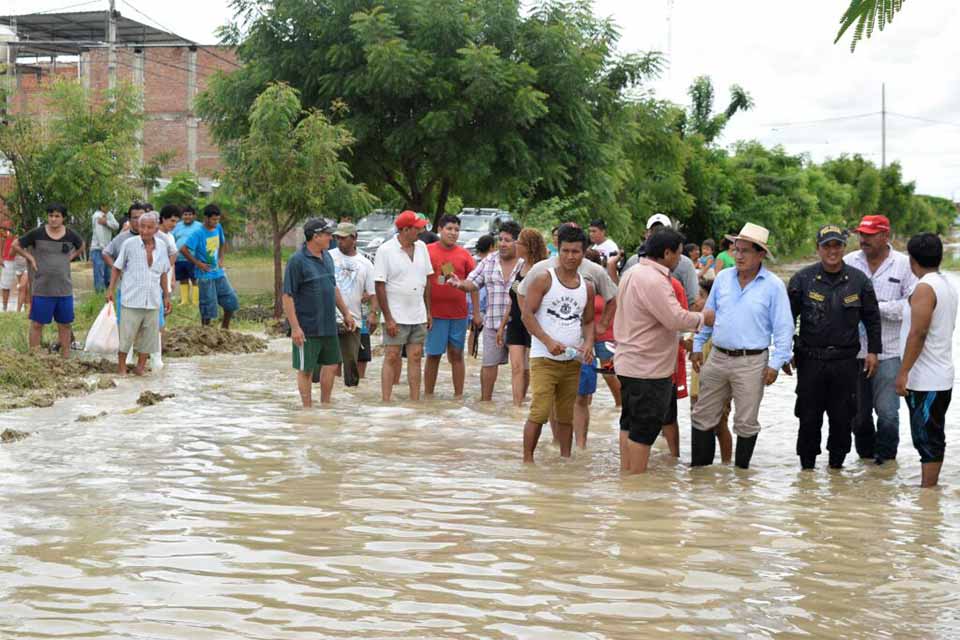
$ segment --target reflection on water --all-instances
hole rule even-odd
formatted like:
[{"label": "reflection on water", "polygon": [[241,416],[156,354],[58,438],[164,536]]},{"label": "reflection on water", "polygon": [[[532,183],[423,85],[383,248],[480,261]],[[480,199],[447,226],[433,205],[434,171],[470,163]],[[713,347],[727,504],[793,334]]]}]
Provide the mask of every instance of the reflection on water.
[{"label": "reflection on water", "polygon": [[[809,637],[956,637],[960,564],[960,465],[951,446],[940,491],[917,490],[920,469],[903,420],[900,464],[878,467],[851,460],[842,472],[798,473],[791,379],[771,388],[761,415],[764,426],[752,469],[742,473],[722,466],[692,471],[656,450],[648,476],[620,479],[616,454],[616,413],[604,389],[596,397],[590,449],[565,462],[549,444],[543,445],[536,468],[520,464],[522,413],[510,408],[508,380],[502,374],[497,404],[453,403],[449,393],[427,403],[382,407],[377,400],[378,362],[357,392],[337,388],[334,407],[301,413],[284,342],[267,354],[175,362],[152,382],[127,381],[118,389],[4,416],[6,426],[37,432],[32,438],[0,449],[0,638],[162,638],[166,639],[461,638]],[[162,381],[178,398],[127,414],[140,390]],[[106,408],[111,415],[85,425],[73,419]],[[478,396],[477,368],[471,360],[467,395]],[[449,371],[441,371],[440,388],[450,390]],[[681,437],[685,462],[689,453],[688,431]],[[958,424],[955,404],[948,424]],[[684,404],[680,423],[690,424]]]}]

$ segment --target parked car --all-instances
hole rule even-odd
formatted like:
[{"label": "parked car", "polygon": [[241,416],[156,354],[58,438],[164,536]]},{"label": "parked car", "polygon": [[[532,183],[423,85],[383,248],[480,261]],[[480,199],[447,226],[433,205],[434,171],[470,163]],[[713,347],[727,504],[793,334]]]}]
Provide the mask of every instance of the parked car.
[{"label": "parked car", "polygon": [[394,216],[384,210],[376,210],[363,218],[356,224],[358,237],[357,246],[359,251],[372,256],[383,242],[392,237],[395,231],[394,226]]},{"label": "parked car", "polygon": [[492,234],[496,236],[502,223],[513,219],[512,215],[504,210],[492,208],[464,208],[458,215],[461,220],[460,235],[458,243],[474,254],[477,241],[483,235]]}]

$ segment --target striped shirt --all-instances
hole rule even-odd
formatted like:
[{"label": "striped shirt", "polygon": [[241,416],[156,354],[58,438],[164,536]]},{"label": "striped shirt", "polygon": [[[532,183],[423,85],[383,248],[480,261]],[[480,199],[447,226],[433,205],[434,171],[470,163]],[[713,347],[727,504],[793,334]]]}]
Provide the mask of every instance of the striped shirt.
[{"label": "striped shirt", "polygon": [[148,266],[145,243],[139,235],[130,238],[123,244],[113,266],[123,272],[121,283],[121,303],[123,307],[138,309],[159,309],[163,303],[160,283],[162,275],[171,269],[167,251],[167,245],[162,241],[154,239],[153,264]]},{"label": "striped shirt", "polygon": [[493,253],[478,264],[468,277],[478,288],[486,287],[488,293],[485,319],[483,324],[487,327],[498,327],[510,303],[509,291],[511,286],[524,263],[523,258],[518,258],[508,280],[504,281],[502,273],[500,257],[498,253]]},{"label": "striped shirt", "polygon": [[[880,360],[900,358],[900,334],[903,310],[902,301],[909,296],[918,281],[910,269],[909,259],[905,254],[895,251],[891,246],[889,255],[875,273],[871,273],[866,257],[861,249],[845,256],[844,261],[849,265],[862,271],[871,279],[879,304],[881,319],[881,335],[883,352],[878,356]],[[865,330],[861,323],[860,332],[861,349],[858,358],[865,358],[867,351],[867,340]]]}]

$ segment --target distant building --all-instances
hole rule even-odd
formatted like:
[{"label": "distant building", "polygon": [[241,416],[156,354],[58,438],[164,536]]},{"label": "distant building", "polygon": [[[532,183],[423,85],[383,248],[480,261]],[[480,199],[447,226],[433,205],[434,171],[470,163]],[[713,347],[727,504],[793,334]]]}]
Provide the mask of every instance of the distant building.
[{"label": "distant building", "polygon": [[[89,11],[0,16],[0,62],[10,79],[11,94],[5,107],[13,114],[43,114],[47,108],[39,96],[52,79],[59,77],[77,78],[86,88],[102,90],[121,82],[132,83],[143,91],[146,118],[142,133],[142,160],[147,161],[160,152],[171,151],[175,157],[164,170],[164,178],[185,169],[197,174],[202,184],[209,185],[212,175],[221,168],[219,148],[212,142],[207,126],[197,117],[193,104],[195,96],[206,88],[209,78],[218,71],[228,72],[239,67],[232,48],[215,45],[202,45],[124,16],[118,12]],[[110,32],[116,33],[111,44]]]}]

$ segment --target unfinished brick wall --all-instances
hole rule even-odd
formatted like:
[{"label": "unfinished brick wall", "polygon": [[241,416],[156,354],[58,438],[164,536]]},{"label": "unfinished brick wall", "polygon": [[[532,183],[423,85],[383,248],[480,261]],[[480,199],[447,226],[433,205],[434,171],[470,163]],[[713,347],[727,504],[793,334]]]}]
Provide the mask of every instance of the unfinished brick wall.
[{"label": "unfinished brick wall", "polygon": [[[217,46],[198,47],[194,52],[186,46],[145,48],[139,51],[132,48],[117,48],[117,82],[130,82],[142,87],[146,119],[142,133],[144,162],[164,151],[171,151],[175,158],[164,170],[164,176],[169,177],[178,171],[191,170],[203,178],[211,178],[221,169],[219,148],[212,142],[206,126],[197,118],[192,105],[193,97],[206,87],[209,77],[219,70],[226,72],[235,70],[233,49]],[[53,78],[59,76],[79,79],[89,89],[99,92],[109,88],[108,50],[99,48],[84,52],[78,67],[78,63],[42,64],[34,68],[22,67],[17,76],[17,84],[12,107],[14,113],[42,114],[47,111],[41,93]]]}]

